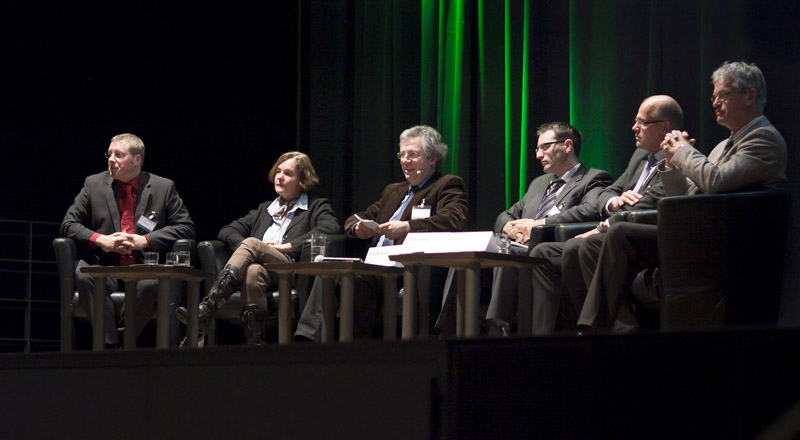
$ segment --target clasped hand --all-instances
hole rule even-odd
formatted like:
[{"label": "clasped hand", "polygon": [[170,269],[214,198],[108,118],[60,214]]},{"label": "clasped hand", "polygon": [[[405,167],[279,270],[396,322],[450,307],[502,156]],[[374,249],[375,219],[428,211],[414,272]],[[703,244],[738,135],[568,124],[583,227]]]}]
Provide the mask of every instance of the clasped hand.
[{"label": "clasped hand", "polygon": [[529,241],[532,229],[535,226],[541,225],[545,223],[544,219],[535,220],[533,219],[524,218],[508,221],[503,227],[503,232],[505,232],[510,239],[518,243],[525,243]]},{"label": "clasped hand", "polygon": [[691,146],[695,146],[696,139],[690,139],[688,132],[676,130],[673,130],[665,135],[664,139],[660,145],[661,149],[665,152],[665,166],[670,167],[672,158],[683,145],[687,144]]},{"label": "clasped hand", "polygon": [[129,255],[134,251],[144,249],[148,243],[146,238],[141,235],[122,232],[115,232],[114,234],[108,235],[101,235],[96,242],[101,248],[107,251],[114,252],[124,255]]}]

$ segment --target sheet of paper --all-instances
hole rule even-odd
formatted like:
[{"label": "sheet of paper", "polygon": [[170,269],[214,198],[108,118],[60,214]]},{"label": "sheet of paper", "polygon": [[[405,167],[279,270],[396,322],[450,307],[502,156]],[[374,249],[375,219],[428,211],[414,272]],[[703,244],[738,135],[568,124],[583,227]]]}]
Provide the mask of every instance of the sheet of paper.
[{"label": "sheet of paper", "polygon": [[355,216],[362,224],[368,228],[373,231],[376,231],[379,225],[379,224],[372,220],[367,219],[363,219],[356,214]]}]

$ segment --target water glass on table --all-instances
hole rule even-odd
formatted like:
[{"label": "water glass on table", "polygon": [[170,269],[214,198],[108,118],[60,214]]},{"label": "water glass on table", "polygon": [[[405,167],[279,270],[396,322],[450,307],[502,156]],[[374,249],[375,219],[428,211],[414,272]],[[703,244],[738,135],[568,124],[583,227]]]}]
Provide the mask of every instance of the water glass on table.
[{"label": "water glass on table", "polygon": [[159,256],[158,252],[147,251],[143,253],[144,257],[143,261],[145,265],[157,265]]},{"label": "water glass on table", "polygon": [[504,254],[510,254],[510,242],[508,236],[503,232],[499,233],[495,233],[494,238],[495,236],[495,242],[497,246],[499,253]]},{"label": "water glass on table", "polygon": [[322,259],[325,255],[325,252],[327,240],[327,236],[323,233],[317,233],[311,233],[310,245],[311,245],[310,261],[315,262],[322,261]]},{"label": "water glass on table", "polygon": [[191,265],[190,256],[190,252],[188,251],[180,251],[176,252],[177,256],[176,263],[177,266],[189,266]]}]

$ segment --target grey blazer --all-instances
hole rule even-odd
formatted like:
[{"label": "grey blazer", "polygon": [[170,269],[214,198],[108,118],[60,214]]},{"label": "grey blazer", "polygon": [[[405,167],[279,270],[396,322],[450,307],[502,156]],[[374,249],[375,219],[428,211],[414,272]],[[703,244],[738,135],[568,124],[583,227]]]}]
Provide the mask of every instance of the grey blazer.
[{"label": "grey blazer", "polygon": [[714,193],[750,189],[781,188],[786,180],[786,171],[787,149],[785,141],[778,131],[766,117],[762,116],[755,119],[732,136],[733,145],[723,158],[722,153],[728,139],[722,140],[707,157],[693,147],[686,145],[678,149],[671,161],[672,167],[668,170],[660,163],[659,171],[668,196],[701,193]]},{"label": "grey blazer", "polygon": [[[582,165],[558,194],[555,203],[561,212],[545,219],[545,224],[593,221],[601,219],[595,206],[596,199],[605,187],[612,183],[612,177],[605,171],[593,168],[588,169]],[[538,177],[531,182],[527,191],[523,198],[509,208],[498,215],[494,228],[495,232],[500,232],[505,224],[509,221],[524,218],[534,219],[539,204],[543,198],[550,183],[554,177],[551,172]]]}]

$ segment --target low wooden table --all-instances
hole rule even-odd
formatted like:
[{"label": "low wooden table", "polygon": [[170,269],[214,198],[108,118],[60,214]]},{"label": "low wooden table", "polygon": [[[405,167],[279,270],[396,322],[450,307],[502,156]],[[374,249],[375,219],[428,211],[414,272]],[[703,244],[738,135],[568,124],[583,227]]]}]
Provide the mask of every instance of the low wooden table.
[{"label": "low wooden table", "polygon": [[81,268],[81,272],[91,275],[95,278],[95,311],[93,321],[93,350],[100,351],[105,348],[104,328],[106,288],[108,277],[117,278],[125,281],[125,306],[126,310],[124,344],[126,350],[136,348],[136,337],[133,321],[137,305],[136,290],[136,283],[140,280],[154,279],[158,280],[156,348],[167,348],[169,344],[168,299],[171,279],[186,280],[188,284],[187,305],[189,312],[187,328],[187,340],[190,347],[196,347],[198,339],[198,312],[200,282],[211,276],[193,267],[166,265],[143,265],[139,264],[129,266],[93,266]]},{"label": "low wooden table", "polygon": [[478,337],[480,332],[480,268],[515,267],[519,272],[518,326],[520,335],[531,335],[532,296],[530,288],[531,278],[531,270],[522,270],[536,264],[546,263],[546,259],[510,254],[501,254],[489,252],[453,252],[451,253],[415,253],[389,256],[390,260],[400,262],[404,267],[404,284],[402,330],[402,339],[414,339],[417,325],[415,312],[416,304],[416,282],[418,266],[423,265],[451,268],[457,270],[457,337]]},{"label": "low wooden table", "polygon": [[279,344],[288,344],[292,342],[291,295],[292,275],[296,274],[322,277],[323,287],[323,319],[322,342],[332,342],[334,333],[334,323],[336,312],[334,305],[334,293],[335,279],[339,277],[341,286],[339,342],[352,341],[353,335],[354,292],[356,275],[370,275],[384,277],[384,339],[393,339],[396,331],[396,312],[397,278],[403,274],[403,269],[396,267],[391,267],[369,264],[357,261],[324,261],[316,262],[281,263],[266,265],[267,270],[279,274]]}]

